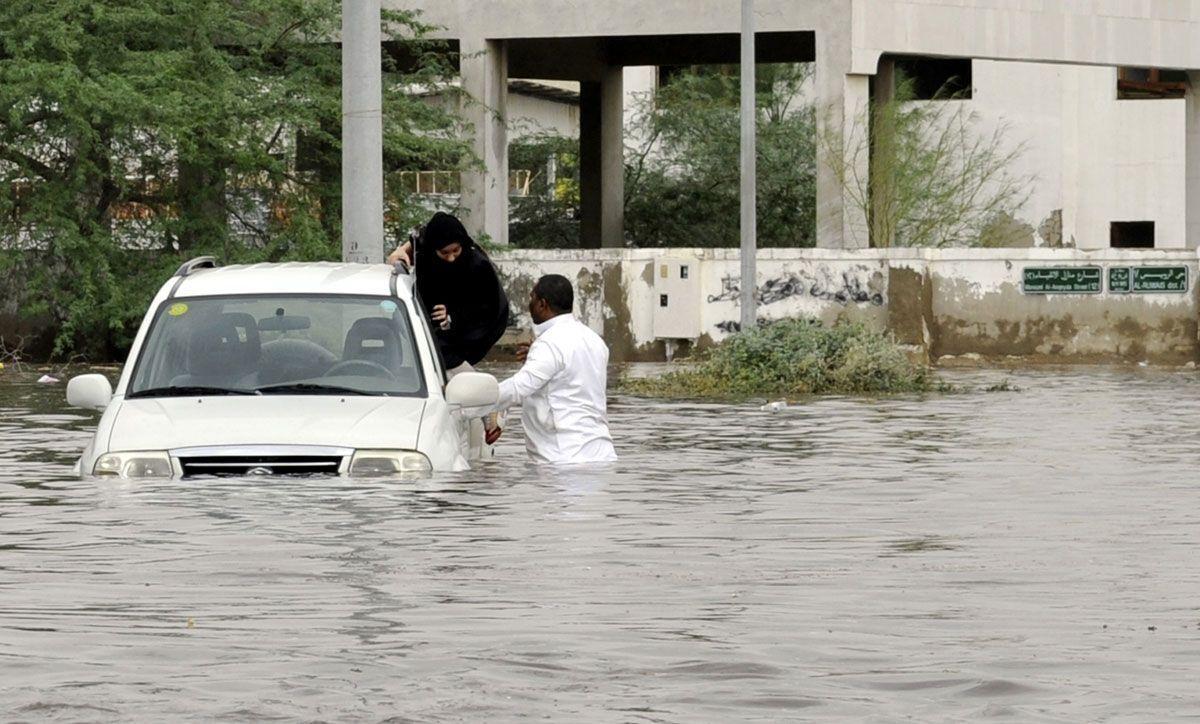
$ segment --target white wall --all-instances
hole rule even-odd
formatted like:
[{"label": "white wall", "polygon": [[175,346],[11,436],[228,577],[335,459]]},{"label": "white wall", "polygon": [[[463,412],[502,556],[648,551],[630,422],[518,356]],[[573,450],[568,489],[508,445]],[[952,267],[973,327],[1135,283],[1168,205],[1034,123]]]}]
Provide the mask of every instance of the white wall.
[{"label": "white wall", "polygon": [[885,52],[982,58],[1176,68],[1200,68],[1200,4],[1189,0],[854,0],[853,64],[855,73],[873,74],[879,54]]},{"label": "white wall", "polygon": [[553,135],[571,138],[579,138],[580,114],[578,105],[569,104],[533,96],[510,92],[507,101],[509,139],[510,143],[532,136]]},{"label": "white wall", "polygon": [[1064,243],[1086,250],[1109,247],[1111,221],[1155,221],[1157,248],[1186,248],[1185,100],[1118,100],[1116,96],[1116,69],[1106,67],[979,60],[973,61],[973,96],[966,104],[979,134],[988,135],[1001,128],[1008,148],[1024,147],[1010,171],[1014,178],[1032,179],[1029,197],[1017,219],[1033,228],[1036,246],[1049,245],[1054,211],[1062,211],[1061,233]]},{"label": "white wall", "polygon": [[1108,247],[1111,221],[1154,221],[1156,248],[1186,248],[1185,99],[1116,100],[1116,71],[1112,68],[1072,68],[1064,97],[1064,130],[1070,146],[1064,161],[1064,226],[1070,229],[1079,248]]},{"label": "white wall", "polygon": [[[1022,170],[1035,172],[1040,180],[1021,219],[1038,229],[1048,213],[1061,207],[1063,240],[1085,250],[1108,247],[1111,221],[1154,221],[1157,248],[1185,248],[1199,246],[1200,203],[1193,201],[1192,238],[1188,240],[1187,100],[1116,100],[1115,65],[1191,69],[1200,67],[1200,2],[1161,0],[1061,0],[1032,2],[1012,0],[855,0],[854,7],[853,72],[874,74],[880,52],[974,57],[975,98],[972,104],[991,125],[1008,119],[1031,148]],[[1088,66],[1003,62],[999,59],[1093,64]],[[1200,172],[1192,170],[1193,196],[1200,199]]]},{"label": "white wall", "polygon": [[[759,319],[816,318],[826,323],[852,319],[884,331],[932,356],[975,354],[1001,360],[1012,355],[1043,362],[1152,361],[1177,364],[1197,360],[1197,256],[1195,251],[1028,249],[871,249],[867,250],[771,249],[760,251],[756,270]],[[523,302],[537,277],[550,272],[564,275],[576,286],[576,315],[606,339],[615,361],[661,358],[665,353],[655,312],[665,288],[658,270],[665,261],[669,267],[688,262],[695,282],[688,299],[671,299],[698,311],[694,336],[703,343],[720,342],[738,324],[738,250],[724,249],[563,250],[516,250],[494,255],[515,310],[523,309]],[[1097,294],[1025,294],[1022,285],[1024,267],[1098,266],[1102,268],[1174,265],[1187,267],[1186,292],[1122,294],[1107,289]],[[517,326],[528,331],[530,322],[522,310]]]}]

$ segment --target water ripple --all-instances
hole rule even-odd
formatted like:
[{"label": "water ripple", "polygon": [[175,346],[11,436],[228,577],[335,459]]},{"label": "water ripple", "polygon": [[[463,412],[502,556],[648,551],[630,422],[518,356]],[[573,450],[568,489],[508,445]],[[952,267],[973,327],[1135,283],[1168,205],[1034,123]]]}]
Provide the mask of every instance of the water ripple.
[{"label": "water ripple", "polygon": [[[600,470],[546,470],[525,465],[519,429],[504,437],[498,459],[469,474],[418,481],[240,480],[127,482],[74,480],[69,472],[97,417],[65,408],[62,390],[7,371],[0,377],[0,717],[7,720],[194,719],[437,721],[536,719],[639,722],[866,719],[1154,720],[1200,714],[1195,672],[1200,664],[1200,511],[1195,476],[1200,377],[1187,371],[1070,369],[1012,373],[954,372],[963,393],[877,399],[819,398],[772,413],[748,404],[654,403],[615,396],[610,417],[623,462]],[[1007,377],[1021,392],[981,392]]]}]

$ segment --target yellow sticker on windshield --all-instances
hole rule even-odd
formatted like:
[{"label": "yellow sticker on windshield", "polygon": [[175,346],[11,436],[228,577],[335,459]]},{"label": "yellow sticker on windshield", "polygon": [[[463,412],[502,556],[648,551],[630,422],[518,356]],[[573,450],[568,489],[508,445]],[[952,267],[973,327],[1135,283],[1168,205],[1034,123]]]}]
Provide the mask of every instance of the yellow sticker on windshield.
[{"label": "yellow sticker on windshield", "polygon": [[168,314],[175,317],[181,316],[187,313],[188,309],[187,305],[183,303],[175,303],[168,310]]}]

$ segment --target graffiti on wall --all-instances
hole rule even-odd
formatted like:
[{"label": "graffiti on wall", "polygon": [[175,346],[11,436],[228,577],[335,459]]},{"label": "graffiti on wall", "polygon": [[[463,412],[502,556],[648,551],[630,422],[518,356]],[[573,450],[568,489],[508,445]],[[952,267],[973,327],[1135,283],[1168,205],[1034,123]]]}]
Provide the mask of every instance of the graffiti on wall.
[{"label": "graffiti on wall", "polygon": [[[824,267],[818,273],[792,273],[766,280],[756,291],[757,304],[770,305],[790,298],[806,296],[845,305],[852,303],[882,306],[885,301],[883,294],[870,286],[872,271],[867,265],[857,265],[837,274]],[[740,277],[730,275],[722,278],[722,293],[706,297],[708,302],[737,301],[740,297]]]}]

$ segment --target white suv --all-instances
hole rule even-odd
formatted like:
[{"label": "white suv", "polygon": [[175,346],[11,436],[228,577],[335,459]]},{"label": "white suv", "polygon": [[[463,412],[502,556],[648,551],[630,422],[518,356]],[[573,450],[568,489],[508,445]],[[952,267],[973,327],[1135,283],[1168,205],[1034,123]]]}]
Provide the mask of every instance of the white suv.
[{"label": "white suv", "polygon": [[93,374],[72,378],[66,391],[70,405],[103,411],[96,433],[75,467],[80,476],[107,475],[125,478],[276,474],[398,475],[436,470],[459,471],[491,451],[484,443],[479,415],[499,399],[496,378],[475,372],[457,375],[449,386],[411,275],[401,266],[329,263],[261,264],[218,268],[210,256],[186,262],[158,292],[139,330],[115,391],[104,376]]}]

